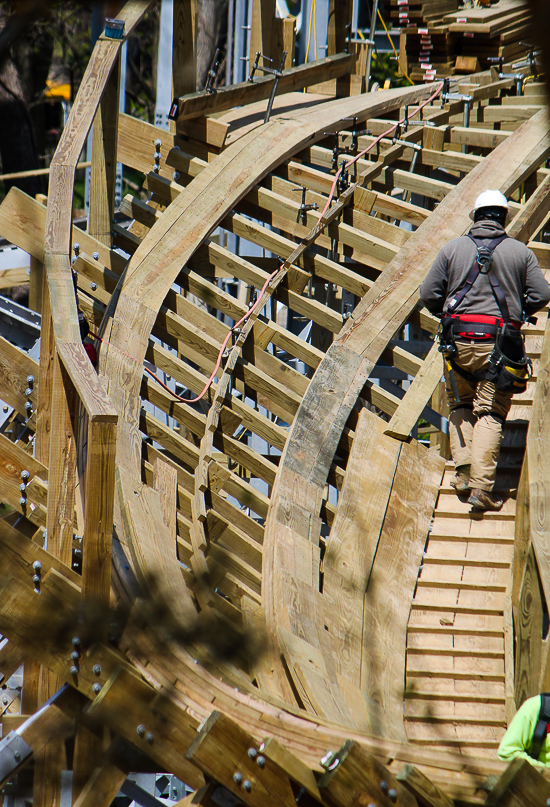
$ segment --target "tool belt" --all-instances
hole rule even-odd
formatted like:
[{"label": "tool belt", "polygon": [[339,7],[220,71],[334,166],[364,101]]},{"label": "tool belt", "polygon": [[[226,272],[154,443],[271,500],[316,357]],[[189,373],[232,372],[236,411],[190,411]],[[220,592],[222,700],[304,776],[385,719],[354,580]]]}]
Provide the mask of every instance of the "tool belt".
[{"label": "tool belt", "polygon": [[498,317],[481,315],[475,314],[471,315],[465,314],[444,315],[442,322],[442,339],[447,342],[453,342],[457,339],[478,340],[484,341],[496,339],[498,331],[504,324],[503,319]]}]

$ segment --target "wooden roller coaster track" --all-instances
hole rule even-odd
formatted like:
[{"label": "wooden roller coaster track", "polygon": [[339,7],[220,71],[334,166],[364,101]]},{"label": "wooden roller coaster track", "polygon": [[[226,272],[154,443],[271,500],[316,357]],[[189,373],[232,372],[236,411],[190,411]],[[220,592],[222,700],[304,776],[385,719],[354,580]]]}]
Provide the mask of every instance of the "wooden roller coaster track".
[{"label": "wooden roller coaster track", "polygon": [[[0,339],[2,396],[24,429],[0,434],[0,497],[13,513],[0,521],[3,586],[0,602],[0,668],[5,682],[24,663],[22,705],[4,710],[0,760],[15,729],[35,758],[35,778],[50,765],[78,717],[73,766],[75,804],[109,805],[135,760],[172,772],[198,792],[195,803],[212,804],[219,784],[243,804],[294,803],[299,792],[311,803],[383,805],[525,804],[550,796],[550,785],[521,760],[506,772],[495,751],[516,705],[549,685],[548,616],[550,577],[548,372],[550,337],[543,314],[525,333],[535,375],[508,417],[497,483],[507,498],[499,514],[475,514],[450,488],[441,358],[433,339],[439,322],[419,306],[418,289],[440,247],[469,228],[469,211],[481,188],[498,188],[511,199],[510,234],[530,245],[544,271],[550,270],[550,248],[540,237],[550,213],[550,124],[540,83],[526,83],[524,96],[515,96],[516,82],[488,72],[469,77],[458,88],[473,98],[470,126],[463,126],[462,100],[442,98],[440,83],[339,98],[292,92],[277,97],[269,123],[262,123],[265,103],[243,89],[239,108],[195,120],[191,95],[173,133],[116,112],[119,42],[102,37],[96,46],[52,165],[47,207],[13,188],[0,206],[0,234],[32,255],[32,284],[43,284],[41,362]],[[94,143],[88,232],[71,224],[74,170],[92,122]],[[127,196],[120,207],[132,224],[112,223],[115,162],[143,172],[148,200]],[[95,370],[79,338],[77,303],[90,324],[100,355]],[[310,69],[315,84],[338,75],[348,57],[333,56]],[[130,31],[149,4],[135,0],[121,12]],[[56,786],[45,779],[34,803],[55,804]],[[328,772],[319,760],[343,747]],[[115,615],[125,614],[124,629],[111,636]],[[103,726],[112,740],[106,751]]]}]

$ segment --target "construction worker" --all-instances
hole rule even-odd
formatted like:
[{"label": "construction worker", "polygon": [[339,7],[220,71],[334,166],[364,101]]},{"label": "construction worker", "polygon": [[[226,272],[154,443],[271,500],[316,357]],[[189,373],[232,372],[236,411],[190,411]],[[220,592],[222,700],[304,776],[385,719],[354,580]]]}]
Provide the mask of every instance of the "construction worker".
[{"label": "construction worker", "polygon": [[[445,357],[446,390],[449,407],[449,434],[452,454],[455,464],[455,475],[450,484],[459,493],[471,492],[468,501],[477,510],[500,510],[504,500],[493,492],[504,422],[509,411],[513,393],[525,389],[529,362],[524,350],[520,327],[523,322],[550,301],[550,287],[538,265],[535,255],[522,243],[507,236],[505,230],[508,202],[499,190],[486,190],[478,196],[470,216],[475,222],[466,235],[452,240],[441,249],[420,289],[420,299],[429,311],[442,319],[442,351]],[[515,351],[514,362],[505,358]]]},{"label": "construction worker", "polygon": [[526,758],[532,765],[550,767],[550,738],[548,734],[550,715],[547,710],[550,703],[550,697],[543,693],[526,700],[515,714],[498,748],[499,759],[510,760],[516,757]]}]

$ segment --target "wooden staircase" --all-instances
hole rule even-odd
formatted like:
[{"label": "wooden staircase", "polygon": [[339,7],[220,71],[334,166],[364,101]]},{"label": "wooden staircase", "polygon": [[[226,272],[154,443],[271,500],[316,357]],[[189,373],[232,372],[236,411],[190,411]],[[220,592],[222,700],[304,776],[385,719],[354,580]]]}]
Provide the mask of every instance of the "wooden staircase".
[{"label": "wooden staircase", "polygon": [[[507,696],[514,675],[510,607],[507,603],[514,549],[516,496],[535,384],[533,380],[524,394],[515,398],[505,427],[495,489],[507,498],[500,512],[481,513],[472,511],[465,494],[457,495],[450,486],[455,464],[447,462],[410,613],[407,641],[405,720],[408,738],[415,743],[456,748],[465,754],[476,755],[483,748],[485,756],[495,754],[507,723]],[[533,325],[527,329],[526,345],[533,362],[536,377],[542,337],[540,329]]]}]

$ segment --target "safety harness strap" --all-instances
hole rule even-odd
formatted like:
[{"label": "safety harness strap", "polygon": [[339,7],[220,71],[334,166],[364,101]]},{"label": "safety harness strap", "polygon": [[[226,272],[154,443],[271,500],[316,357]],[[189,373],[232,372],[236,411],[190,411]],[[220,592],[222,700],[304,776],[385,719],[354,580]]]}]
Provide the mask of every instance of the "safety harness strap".
[{"label": "safety harness strap", "polygon": [[538,721],[536,725],[530,749],[528,752],[533,759],[538,760],[546,734],[548,730],[548,725],[550,721],[550,693],[541,693],[541,706]]},{"label": "safety harness strap", "polygon": [[492,255],[497,246],[508,237],[506,232],[485,245],[477,240],[469,234],[467,236],[475,244],[477,251],[477,257],[473,264],[462,288],[458,290],[447,306],[445,313],[449,315],[454,313],[464,298],[469,292],[480,273],[488,274],[492,290],[502,315],[505,322],[510,322],[510,315],[505,296],[499,284],[497,279],[491,271],[491,265]]}]

